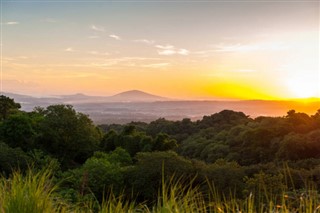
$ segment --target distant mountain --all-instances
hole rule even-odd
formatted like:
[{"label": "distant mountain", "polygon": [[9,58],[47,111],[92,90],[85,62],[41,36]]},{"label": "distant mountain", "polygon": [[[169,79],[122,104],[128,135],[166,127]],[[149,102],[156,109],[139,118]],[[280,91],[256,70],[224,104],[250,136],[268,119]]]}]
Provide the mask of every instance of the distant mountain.
[{"label": "distant mountain", "polygon": [[150,94],[142,91],[136,90],[129,90],[131,91],[127,91],[111,96],[90,96],[80,93],[75,94],[71,95],[64,95],[59,97],[66,103],[74,104],[75,103],[82,103],[95,102],[99,103],[106,102],[148,102],[163,101],[167,101],[170,99]]},{"label": "distant mountain", "polygon": [[137,90],[132,90],[124,92],[111,96],[92,96],[79,93],[68,95],[57,95],[49,97],[35,97],[26,95],[22,95],[13,93],[3,93],[3,95],[13,98],[18,102],[23,104],[25,107],[23,108],[29,110],[35,106],[45,106],[53,104],[62,104],[60,103],[69,104],[94,103],[98,103],[121,102],[146,102],[165,101],[169,101],[170,99],[163,97],[158,96],[141,91]]},{"label": "distant mountain", "polygon": [[169,101],[169,99],[164,97],[153,95],[142,91],[136,90],[129,90],[131,91],[126,91],[115,95],[108,98],[108,101],[113,102],[146,102],[163,101]]}]

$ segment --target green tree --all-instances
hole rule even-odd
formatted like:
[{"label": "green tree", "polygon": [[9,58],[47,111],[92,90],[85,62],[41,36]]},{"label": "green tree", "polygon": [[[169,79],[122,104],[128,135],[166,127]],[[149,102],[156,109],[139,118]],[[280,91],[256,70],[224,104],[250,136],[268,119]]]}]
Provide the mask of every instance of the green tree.
[{"label": "green tree", "polygon": [[282,194],[285,190],[286,188],[284,180],[284,176],[281,174],[267,174],[263,172],[258,173],[254,174],[254,176],[249,178],[245,178],[246,188],[245,192],[249,193],[250,192],[255,195],[260,195],[256,197],[256,202],[260,202],[259,205],[263,203],[268,203],[270,198],[282,199],[283,194]]},{"label": "green tree", "polygon": [[151,201],[156,197],[162,180],[162,174],[167,182],[173,175],[177,178],[182,178],[185,180],[190,178],[194,178],[195,174],[191,161],[179,156],[173,151],[169,151],[167,152],[143,152],[137,153],[136,158],[137,162],[134,167],[129,168],[126,172],[126,182],[130,184],[134,193],[138,195],[138,198],[143,201],[147,200]]},{"label": "green tree", "polygon": [[320,110],[319,108],[315,114],[310,117],[313,118],[315,125],[317,128],[320,128]]},{"label": "green tree", "polygon": [[198,127],[202,129],[204,129],[210,127],[214,127],[218,130],[229,129],[235,126],[236,125],[245,124],[252,120],[247,117],[243,112],[237,112],[230,110],[224,110],[222,111],[214,114],[210,116],[204,116],[202,120],[198,123]]},{"label": "green tree", "polygon": [[143,138],[146,137],[145,133],[143,132],[137,131],[136,127],[132,125],[128,125],[124,127],[122,131],[116,138],[115,143],[115,147],[121,147],[127,151],[132,157],[138,152],[141,151],[140,148],[140,143]]},{"label": "green tree", "polygon": [[94,153],[93,157],[98,158],[102,158],[107,159],[110,163],[121,166],[127,166],[132,165],[132,158],[131,158],[129,153],[124,149],[120,147],[119,147],[110,153],[99,152],[99,151]]},{"label": "green tree", "polygon": [[20,104],[15,102],[14,99],[12,99],[3,95],[0,95],[0,121],[5,120],[9,115],[10,114],[16,111],[21,108],[21,106]]},{"label": "green tree", "polygon": [[177,144],[176,140],[170,138],[168,134],[160,133],[156,136],[153,149],[155,151],[165,151],[170,150],[177,147]]},{"label": "green tree", "polygon": [[7,144],[0,142],[0,173],[2,173],[2,175],[8,176],[13,171],[19,169],[23,171],[27,169],[30,162],[30,159],[25,152],[24,152],[19,148],[12,148],[7,145]]},{"label": "green tree", "polygon": [[294,133],[292,132],[284,137],[280,144],[279,150],[277,151],[276,155],[278,159],[285,160],[296,160],[303,159],[307,157],[308,150],[307,143],[306,144],[307,139],[305,135],[301,134]]},{"label": "green tree", "polygon": [[127,151],[132,157],[136,155],[136,153],[141,152],[160,151],[164,151],[173,149],[177,147],[177,143],[175,139],[170,138],[168,134],[159,133],[154,140],[151,136],[146,135],[146,132],[138,131],[135,126],[129,125],[124,127],[122,132],[119,134],[114,131],[115,130],[110,130],[103,138],[100,146],[101,146],[102,150],[107,151],[113,151],[117,147],[121,147]]},{"label": "green tree", "polygon": [[95,194],[98,199],[101,200],[106,191],[111,190],[114,194],[119,194],[123,186],[123,175],[120,168],[118,164],[114,164],[109,161],[107,156],[100,155],[96,155],[88,159],[85,163],[82,168],[83,174],[81,182],[82,187],[87,187],[90,189],[87,193],[91,191]]},{"label": "green tree", "polygon": [[285,136],[281,142],[280,141],[280,146],[278,151],[276,154],[279,159],[286,160],[298,160],[312,158],[319,158],[320,156],[320,130],[315,130],[305,134],[291,133]]},{"label": "green tree", "polygon": [[25,113],[16,113],[18,114],[11,115],[5,120],[3,122],[0,129],[1,135],[1,139],[10,146],[13,147],[21,147],[24,151],[34,148],[34,141],[36,134],[35,129],[34,131],[33,126],[31,118]]},{"label": "green tree", "polygon": [[[246,157],[239,160],[241,164],[248,165],[252,164],[272,161],[273,157],[274,159],[274,154],[276,151],[271,148],[272,146],[272,141],[274,137],[275,137],[274,132],[267,128],[263,128],[259,127],[251,130],[247,130],[247,131],[243,133],[242,140],[242,146],[238,151],[242,156],[246,156]],[[273,148],[277,148],[279,147],[275,147]]]},{"label": "green tree", "polygon": [[41,150],[37,149],[33,149],[35,150],[30,151],[27,153],[32,163],[32,167],[34,170],[38,170],[40,171],[44,169],[48,169],[48,168],[54,173],[56,173],[60,171],[60,164],[58,160],[45,153]]},{"label": "green tree", "polygon": [[237,192],[238,197],[242,191],[244,187],[243,178],[244,180],[245,174],[244,169],[235,162],[227,162],[226,160],[222,159],[218,159],[216,162],[207,166],[201,171],[200,172],[201,176],[206,178],[205,179],[211,184],[212,184],[219,193],[223,193],[226,196],[230,195],[230,192]]},{"label": "green tree", "polygon": [[40,123],[41,133],[38,139],[38,142],[41,147],[63,162],[70,166],[70,163],[83,163],[86,159],[92,155],[95,150],[97,150],[102,136],[100,131],[86,115],[76,112],[71,105],[51,105],[43,112],[44,118]]},{"label": "green tree", "polygon": [[73,194],[77,194],[83,197],[87,196],[93,193],[96,199],[102,201],[104,195],[110,192],[117,196],[123,191],[124,187],[124,176],[123,171],[127,165],[133,164],[130,156],[125,150],[121,148],[117,148],[116,150],[110,153],[99,152],[95,152],[94,155],[86,160],[82,167],[76,169],[70,170],[64,173],[65,180],[62,184],[64,188],[67,188],[66,193]]},{"label": "green tree", "polygon": [[302,133],[306,133],[310,131],[315,129],[314,121],[310,116],[305,113],[297,112],[295,110],[291,110],[287,112],[287,116],[286,117],[289,124],[292,128],[294,132]]},{"label": "green tree", "polygon": [[104,135],[100,144],[100,148],[104,151],[108,152],[109,151],[114,151],[112,150],[116,149],[116,144],[118,139],[118,135],[116,131],[112,129],[111,130],[107,132],[108,133]]},{"label": "green tree", "polygon": [[160,133],[175,134],[173,133],[177,132],[177,127],[173,121],[169,121],[164,118],[160,118],[156,120],[151,122],[148,126],[146,132],[147,134],[152,136],[153,137]]},{"label": "green tree", "polygon": [[139,146],[140,148],[141,153],[142,152],[151,152],[154,145],[154,141],[152,137],[150,136],[146,136],[144,137],[140,140]]}]

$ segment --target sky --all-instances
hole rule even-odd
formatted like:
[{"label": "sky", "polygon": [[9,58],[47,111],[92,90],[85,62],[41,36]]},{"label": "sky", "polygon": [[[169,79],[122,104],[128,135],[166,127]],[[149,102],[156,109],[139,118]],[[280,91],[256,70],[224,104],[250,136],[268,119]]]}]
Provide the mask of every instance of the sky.
[{"label": "sky", "polygon": [[157,1],[153,0],[145,1],[124,0],[112,1],[77,1],[73,0],[57,1],[1,0],[1,91],[40,96],[81,93],[92,95],[110,95],[129,90],[135,89],[166,97],[188,99],[284,99],[314,97],[320,97],[319,42],[319,1],[275,1],[271,0],[195,1]]}]

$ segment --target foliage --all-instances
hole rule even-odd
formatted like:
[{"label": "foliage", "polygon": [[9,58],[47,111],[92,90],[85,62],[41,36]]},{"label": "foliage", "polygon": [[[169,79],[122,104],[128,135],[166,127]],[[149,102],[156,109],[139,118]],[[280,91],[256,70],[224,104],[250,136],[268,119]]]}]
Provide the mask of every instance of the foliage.
[{"label": "foliage", "polygon": [[15,170],[19,169],[23,171],[26,170],[28,166],[28,162],[30,162],[30,159],[25,152],[24,152],[19,148],[12,148],[7,145],[7,144],[0,142],[0,168],[1,174],[7,176],[13,171],[11,170]]},{"label": "foliage", "polygon": [[161,183],[161,178],[163,174],[166,179],[174,175],[177,177],[184,175],[186,179],[189,179],[190,177],[195,175],[192,165],[191,161],[184,158],[171,151],[167,151],[169,152],[138,153],[136,157],[137,163],[131,169],[126,172],[126,180],[131,186],[133,191],[138,195],[139,199],[144,200],[153,200],[157,195],[157,190]]},{"label": "foliage", "polygon": [[59,162],[56,158],[54,158],[49,155],[45,154],[42,150],[36,149],[33,150],[27,153],[30,159],[29,161],[33,164],[31,165],[34,170],[40,170],[40,171],[46,168],[50,167],[52,173],[56,173],[60,172],[60,166],[61,166]]},{"label": "foliage", "polygon": [[135,126],[131,125],[127,125],[129,126],[125,126],[120,134],[113,130],[111,130],[105,134],[100,145],[101,148],[105,151],[112,151],[118,147],[125,149],[132,157],[136,155],[136,153],[141,152],[160,151],[164,151],[173,149],[178,146],[176,140],[172,139],[169,135],[162,133],[157,134],[155,138],[147,135],[143,132],[138,131]]},{"label": "foliage", "polygon": [[84,194],[87,187],[101,200],[105,189],[113,189],[114,193],[119,193],[123,184],[123,179],[121,171],[117,165],[109,162],[106,158],[99,156],[100,157],[93,156],[86,161],[82,168],[82,176],[81,185]]},{"label": "foliage", "polygon": [[[132,164],[132,160],[129,154],[123,149],[117,148],[116,150],[109,154],[102,152],[95,152],[93,156],[86,160],[86,162],[79,168],[67,172],[63,175],[67,178],[64,182],[64,187],[74,189],[75,196],[80,195],[82,196],[88,194],[92,193],[97,199],[101,201],[106,192],[112,191],[114,195],[118,195],[123,189],[124,181],[123,172],[123,168],[128,165]],[[75,199],[74,194],[72,199]],[[80,190],[77,192],[75,191]]]},{"label": "foliage", "polygon": [[21,106],[20,104],[15,102],[14,99],[12,99],[3,95],[0,95],[0,121],[7,119],[7,118],[10,114],[15,113],[19,108],[20,110]]},{"label": "foliage", "polygon": [[82,163],[97,150],[101,137],[100,131],[95,127],[90,119],[85,115],[81,113],[77,113],[72,106],[66,105],[55,105],[47,107],[43,112],[44,119],[41,122],[41,134],[38,138],[38,143],[40,147],[66,164],[65,166],[70,167],[72,162],[75,163]]},{"label": "foliage", "polygon": [[13,147],[19,147],[26,151],[27,150],[33,147],[34,147],[34,140],[36,136],[36,133],[33,127],[32,121],[30,117],[25,113],[16,113],[18,114],[11,115],[5,120],[3,122],[0,129],[1,134],[0,135],[1,139],[10,146]]},{"label": "foliage", "polygon": [[246,115],[242,112],[237,112],[230,110],[224,110],[222,111],[214,114],[210,116],[204,116],[202,120],[198,123],[199,128],[204,129],[209,127],[213,127],[219,130],[227,129],[232,127],[236,125],[244,124],[248,123],[251,119],[249,119],[247,115]]},{"label": "foliage", "polygon": [[235,162],[228,162],[222,159],[219,159],[213,164],[208,165],[203,169],[201,174],[202,178],[206,179],[209,183],[215,187],[215,190],[221,194],[224,194],[228,196],[231,192],[237,192],[237,196],[241,198],[241,193],[246,185],[242,182],[245,177],[245,170],[241,167]]}]

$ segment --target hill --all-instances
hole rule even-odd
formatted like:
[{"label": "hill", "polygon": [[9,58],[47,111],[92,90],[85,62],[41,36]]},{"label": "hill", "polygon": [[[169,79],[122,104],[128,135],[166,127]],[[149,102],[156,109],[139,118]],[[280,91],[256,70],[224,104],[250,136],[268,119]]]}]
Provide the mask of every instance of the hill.
[{"label": "hill", "polygon": [[169,99],[167,98],[151,94],[142,91],[136,90],[129,90],[131,91],[126,91],[109,97],[108,100],[112,102],[147,102],[164,101],[168,101]]}]

